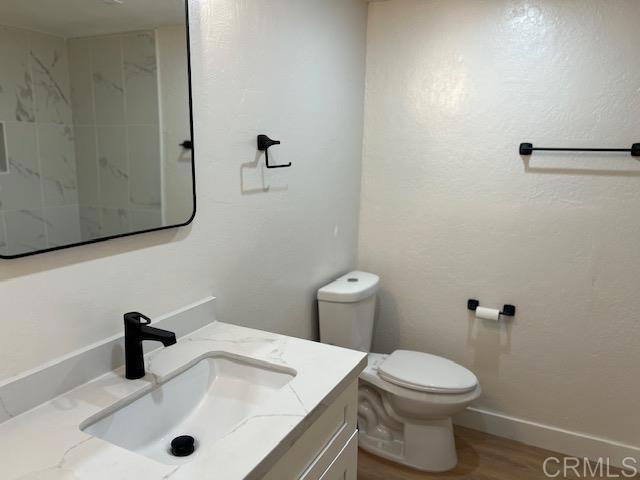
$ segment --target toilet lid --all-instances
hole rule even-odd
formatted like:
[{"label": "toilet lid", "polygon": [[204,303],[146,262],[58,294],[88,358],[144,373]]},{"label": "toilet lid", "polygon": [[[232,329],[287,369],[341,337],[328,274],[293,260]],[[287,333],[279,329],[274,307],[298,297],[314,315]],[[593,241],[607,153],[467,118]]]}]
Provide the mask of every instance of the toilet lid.
[{"label": "toilet lid", "polygon": [[403,350],[396,350],[379,366],[378,373],[381,378],[394,384],[417,391],[437,393],[463,393],[468,392],[476,388],[478,381],[476,377],[472,372],[448,359],[425,353]]}]

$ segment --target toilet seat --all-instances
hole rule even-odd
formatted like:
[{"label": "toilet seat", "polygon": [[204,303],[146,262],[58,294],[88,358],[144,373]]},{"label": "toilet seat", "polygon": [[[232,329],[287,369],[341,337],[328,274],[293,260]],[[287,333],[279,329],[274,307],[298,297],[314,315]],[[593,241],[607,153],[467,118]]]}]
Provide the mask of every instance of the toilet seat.
[{"label": "toilet seat", "polygon": [[378,374],[383,380],[408,389],[420,392],[450,394],[466,393],[475,390],[478,384],[478,380],[472,372],[450,360],[426,353],[403,350],[397,350],[385,359],[378,367]]}]

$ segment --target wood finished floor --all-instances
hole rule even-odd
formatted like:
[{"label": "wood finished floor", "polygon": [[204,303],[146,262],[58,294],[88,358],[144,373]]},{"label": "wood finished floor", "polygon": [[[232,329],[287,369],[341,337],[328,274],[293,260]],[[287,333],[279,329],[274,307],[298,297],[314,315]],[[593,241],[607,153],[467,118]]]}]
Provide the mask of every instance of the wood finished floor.
[{"label": "wood finished floor", "polygon": [[[429,474],[401,466],[359,450],[358,465],[358,480],[410,480],[455,479],[478,480],[534,480],[547,479],[543,471],[543,461],[550,456],[561,458],[559,454],[469,429],[456,427],[456,438],[459,460],[459,464],[453,471],[439,474]],[[585,477],[569,473],[565,478],[560,474],[557,478],[576,479]],[[605,470],[604,476],[588,477],[592,479],[607,478]],[[620,473],[611,469],[610,474]],[[621,474],[619,478],[625,478]]]}]

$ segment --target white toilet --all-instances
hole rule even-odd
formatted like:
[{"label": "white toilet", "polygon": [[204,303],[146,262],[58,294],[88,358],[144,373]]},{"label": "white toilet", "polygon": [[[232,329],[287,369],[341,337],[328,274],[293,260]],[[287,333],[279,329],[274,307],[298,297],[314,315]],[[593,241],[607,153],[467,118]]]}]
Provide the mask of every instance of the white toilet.
[{"label": "white toilet", "polygon": [[[358,416],[359,447],[381,457],[425,471],[438,472],[450,470],[456,466],[457,460],[451,417],[465,408],[482,393],[476,376],[464,367],[444,358],[420,352],[398,350],[389,355],[368,353],[368,366],[360,376]],[[321,342],[368,352],[371,347],[376,297],[380,277],[370,273],[355,271],[343,276],[318,291]]]}]

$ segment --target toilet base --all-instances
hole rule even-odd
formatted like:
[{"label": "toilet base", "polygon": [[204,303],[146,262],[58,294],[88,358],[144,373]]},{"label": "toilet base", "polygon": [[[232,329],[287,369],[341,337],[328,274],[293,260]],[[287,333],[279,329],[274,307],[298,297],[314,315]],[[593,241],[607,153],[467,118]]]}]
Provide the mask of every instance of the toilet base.
[{"label": "toilet base", "polygon": [[443,472],[453,469],[458,464],[452,422],[452,417],[463,410],[480,396],[481,390],[478,384],[474,390],[468,392],[447,394],[415,391],[384,380],[378,375],[379,366],[388,356],[370,352],[367,367],[360,375],[358,394],[358,411],[359,445],[363,450],[401,464],[420,470],[430,472]]},{"label": "toilet base", "polygon": [[393,431],[386,435],[379,435],[379,428],[371,435],[366,430],[366,424],[360,427],[359,438],[359,446],[365,451],[387,459],[419,470],[431,472],[443,472],[453,469],[457,464],[457,457],[451,417],[450,418],[404,423],[402,431]]}]

